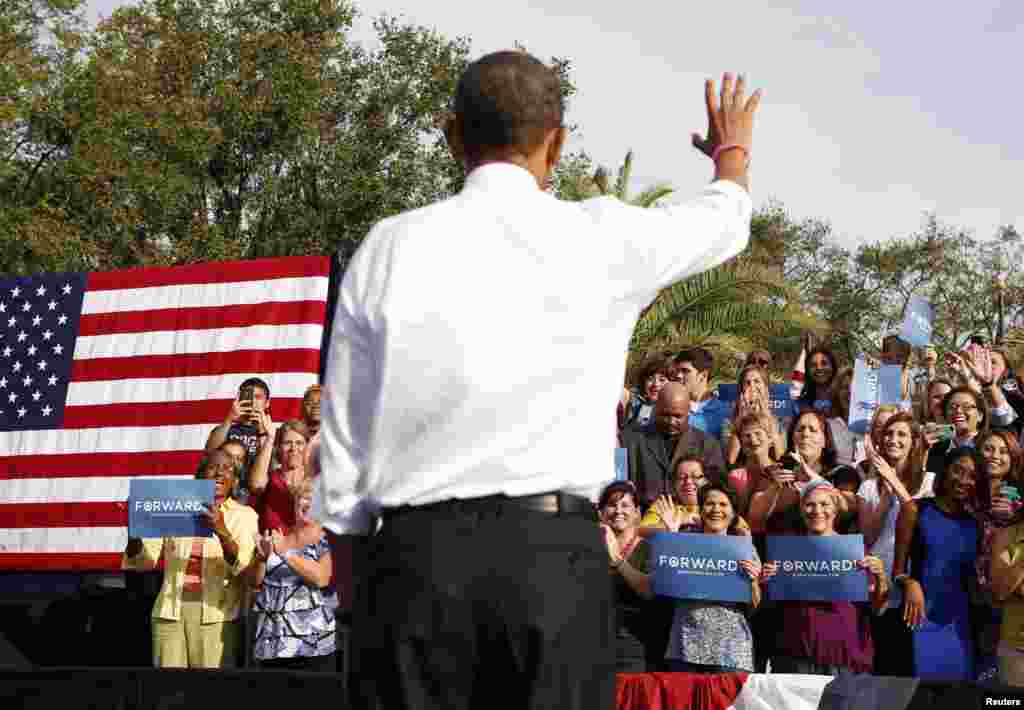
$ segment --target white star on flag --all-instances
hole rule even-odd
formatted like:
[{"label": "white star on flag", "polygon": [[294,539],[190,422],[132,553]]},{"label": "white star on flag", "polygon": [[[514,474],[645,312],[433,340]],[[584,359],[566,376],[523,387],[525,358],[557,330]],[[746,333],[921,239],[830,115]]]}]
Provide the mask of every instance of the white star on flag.
[{"label": "white star on flag", "polygon": [[36,291],[36,295],[39,296],[44,296],[46,293],[46,287],[41,285]]},{"label": "white star on flag", "polygon": [[58,344],[53,347],[54,354],[61,355],[63,352],[63,346],[59,344]]},{"label": "white star on flag", "polygon": [[16,298],[20,295],[21,291],[19,287],[15,287],[15,288],[11,290],[11,294],[12,298]]},{"label": "white star on flag", "polygon": [[24,407],[17,409],[19,418],[23,418],[27,412],[27,411]]},{"label": "white star on flag", "polygon": [[47,304],[48,306],[48,310],[52,311],[56,309],[57,303],[56,301],[52,300]]},{"label": "white star on flag", "polygon": [[24,387],[28,387],[32,384],[33,380],[30,376],[27,376],[23,378],[22,382]]},{"label": "white star on flag", "polygon": [[37,327],[41,324],[42,320],[42,317],[38,315],[35,315],[32,322],[33,326]]},{"label": "white star on flag", "polygon": [[18,395],[14,393],[10,393],[8,397],[8,402],[13,403],[17,401]]},{"label": "white star on flag", "polygon": [[62,314],[58,319],[58,324],[61,325],[65,325],[67,322],[68,318],[67,316]]},{"label": "white star on flag", "polygon": [[31,310],[31,305],[28,301],[24,302],[22,308],[23,312],[27,312]]},{"label": "white star on flag", "polygon": [[37,351],[37,347],[35,345],[31,345],[28,349],[28,354],[29,356],[33,356],[35,355]]},{"label": "white star on flag", "polygon": [[44,416],[50,416],[52,409],[49,405],[47,405],[41,410],[43,415]]},{"label": "white star on flag", "polygon": [[7,381],[6,377],[2,377],[1,379],[0,377],[0,388],[6,388],[7,386],[8,381]]},{"label": "white star on flag", "polygon": [[18,342],[22,342],[26,340],[28,336],[27,335],[24,331],[20,331],[18,335]]},{"label": "white star on flag", "polygon": [[38,368],[41,372],[42,371],[46,370],[47,366],[47,361],[43,360],[38,363]]},{"label": "white star on flag", "polygon": [[42,334],[43,339],[47,341],[51,339],[53,334],[52,331],[48,330]]},{"label": "white star on flag", "polygon": [[16,324],[16,319],[12,316],[8,321],[8,327],[13,328]]},{"label": "white star on flag", "polygon": [[70,294],[72,290],[72,288],[70,284],[65,284],[65,285],[62,290],[65,295]]},{"label": "white star on flag", "polygon": [[16,361],[13,366],[12,368],[13,372],[17,373],[18,372],[22,369],[22,364],[20,361]]},{"label": "white star on flag", "polygon": [[8,357],[12,354],[12,350],[9,346],[4,348],[3,353],[4,357]]},{"label": "white star on flag", "polygon": [[2,302],[0,302],[0,313],[2,313],[6,312],[7,308],[6,303]]},{"label": "white star on flag", "polygon": [[32,396],[34,401],[39,401],[40,397],[41,398],[42,394],[38,390],[34,392],[33,392]]},{"label": "white star on flag", "polygon": [[57,376],[53,375],[51,375],[48,380],[49,385],[54,386],[56,386],[58,380]]}]

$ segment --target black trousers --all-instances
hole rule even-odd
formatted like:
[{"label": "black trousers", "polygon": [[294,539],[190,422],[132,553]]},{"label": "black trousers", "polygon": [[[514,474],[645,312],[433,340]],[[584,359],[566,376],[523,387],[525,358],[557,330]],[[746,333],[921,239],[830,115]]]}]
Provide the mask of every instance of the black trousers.
[{"label": "black trousers", "polygon": [[485,510],[468,504],[464,507],[416,509],[385,517],[383,529],[370,543],[368,569],[358,585],[353,613],[350,688],[354,710],[442,708],[448,710],[489,707],[599,710],[614,707],[615,642],[612,588],[604,544],[596,523],[581,516],[555,515],[504,505]]}]

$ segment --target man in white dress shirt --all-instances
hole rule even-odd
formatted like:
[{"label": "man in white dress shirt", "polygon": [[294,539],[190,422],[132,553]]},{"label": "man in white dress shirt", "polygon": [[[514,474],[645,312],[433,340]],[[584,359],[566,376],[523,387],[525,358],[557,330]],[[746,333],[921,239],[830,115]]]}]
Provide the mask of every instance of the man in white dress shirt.
[{"label": "man in white dress shirt", "polygon": [[562,100],[556,73],[522,51],[487,54],[468,68],[460,81],[446,134],[453,153],[467,171],[465,188],[450,199],[379,222],[349,263],[339,292],[323,393],[320,513],[326,527],[339,536],[367,536],[383,518],[380,532],[370,539],[353,610],[352,669],[353,708],[462,708],[501,702],[508,708],[610,708],[614,694],[613,602],[605,546],[594,521],[592,498],[615,475],[610,437],[630,336],[639,313],[662,287],[735,256],[748,244],[751,203],[747,191],[747,167],[759,94],[746,98],[742,81],[725,74],[720,97],[707,81],[708,134],[692,143],[715,161],[715,180],[692,202],[663,209],[639,209],[608,198],[565,204],[544,191],[565,141]]}]

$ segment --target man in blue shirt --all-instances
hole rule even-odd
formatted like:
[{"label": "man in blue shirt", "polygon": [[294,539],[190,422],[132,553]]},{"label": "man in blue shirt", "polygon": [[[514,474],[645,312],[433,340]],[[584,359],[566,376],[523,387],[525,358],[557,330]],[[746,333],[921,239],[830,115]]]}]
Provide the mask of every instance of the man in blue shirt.
[{"label": "man in blue shirt", "polygon": [[720,438],[723,424],[730,414],[730,405],[719,399],[716,392],[708,386],[714,357],[706,349],[697,347],[682,351],[675,358],[675,380],[686,387],[690,395],[690,410],[689,425],[717,439]]}]

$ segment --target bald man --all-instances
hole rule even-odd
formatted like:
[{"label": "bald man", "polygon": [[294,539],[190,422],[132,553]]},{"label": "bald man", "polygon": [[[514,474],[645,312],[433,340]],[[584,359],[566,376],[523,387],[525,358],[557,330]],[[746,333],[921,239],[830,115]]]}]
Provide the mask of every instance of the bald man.
[{"label": "bald man", "polygon": [[672,495],[672,462],[685,456],[694,456],[703,460],[705,473],[710,480],[721,479],[726,469],[720,444],[716,439],[689,425],[690,397],[687,387],[680,383],[672,382],[664,386],[656,403],[654,416],[647,425],[624,432],[624,442],[628,451],[630,477],[637,486],[642,504],[646,507],[661,494]]}]

